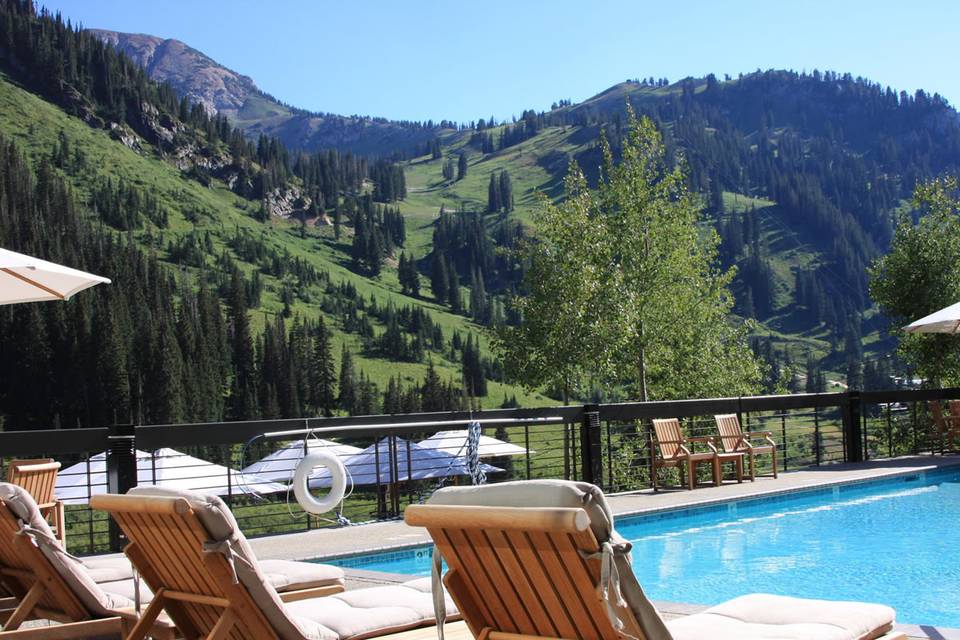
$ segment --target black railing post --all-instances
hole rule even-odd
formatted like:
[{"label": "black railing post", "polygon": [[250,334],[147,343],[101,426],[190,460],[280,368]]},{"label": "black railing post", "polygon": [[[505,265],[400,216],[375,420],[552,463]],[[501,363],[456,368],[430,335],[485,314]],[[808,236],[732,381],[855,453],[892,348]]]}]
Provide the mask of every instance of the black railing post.
[{"label": "black railing post", "polygon": [[846,447],[846,462],[864,462],[864,454],[861,397],[859,391],[848,391],[843,406],[843,424]]},{"label": "black railing post", "polygon": [[[111,428],[108,438],[108,447],[106,453],[107,479],[107,489],[109,493],[124,494],[130,489],[137,485],[137,468],[134,425],[116,425]],[[116,552],[121,551],[126,541],[121,531],[112,518],[109,521],[109,538],[111,550]]]},{"label": "black railing post", "polygon": [[599,404],[584,405],[583,418],[580,427],[580,439],[581,476],[584,482],[599,485],[603,485],[603,473],[601,435],[601,429],[599,409]]}]

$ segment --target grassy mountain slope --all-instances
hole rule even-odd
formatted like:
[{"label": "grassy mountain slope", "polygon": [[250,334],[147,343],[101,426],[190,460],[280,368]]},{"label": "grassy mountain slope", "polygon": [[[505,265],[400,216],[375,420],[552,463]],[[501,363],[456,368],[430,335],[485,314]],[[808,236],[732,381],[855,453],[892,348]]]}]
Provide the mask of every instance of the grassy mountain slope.
[{"label": "grassy mountain slope", "polygon": [[[408,197],[400,206],[408,221],[408,245],[420,258],[431,250],[432,223],[442,207],[449,212],[457,210],[484,211],[490,174],[507,170],[513,180],[516,209],[508,216],[531,226],[532,213],[543,197],[556,200],[562,197],[562,182],[570,158],[582,157],[594,151],[597,127],[547,126],[533,138],[485,156],[469,143],[470,132],[451,133],[443,138],[443,158],[435,159],[425,156],[411,159],[406,165]],[[808,322],[805,311],[795,305],[796,271],[826,265],[830,239],[819,236],[787,215],[771,200],[728,191],[723,194],[726,213],[753,211],[759,220],[761,238],[769,248],[769,259],[774,278],[775,308],[772,314],[756,322],[754,334],[771,339],[778,349],[787,349],[795,361],[802,362],[809,351],[819,360],[832,352],[828,327]],[[468,153],[468,173],[466,179],[447,181],[442,174],[443,163],[462,152]],[[882,341],[879,329],[871,324],[864,337],[868,355],[882,355],[889,352],[889,344]],[[622,107],[625,92],[618,86],[583,104]],[[652,100],[671,94],[671,88],[647,88],[638,93]],[[831,294],[846,295],[843,282],[838,277]],[[495,138],[504,127],[492,129]],[[499,216],[491,215],[487,220],[494,221]],[[867,318],[873,318],[876,313],[868,312]]]},{"label": "grassy mountain slope", "polygon": [[[262,236],[267,244],[289,253],[330,274],[331,281],[350,283],[368,300],[374,295],[380,304],[391,302],[398,306],[411,304],[423,307],[442,328],[447,339],[455,332],[472,332],[479,337],[485,351],[487,342],[479,328],[468,321],[424,300],[416,300],[400,294],[394,270],[385,270],[381,279],[373,280],[358,275],[348,269],[348,238],[336,244],[329,228],[308,229],[307,238],[301,238],[299,226],[276,218],[269,226],[253,219],[255,207],[215,181],[208,187],[187,178],[174,166],[149,150],[139,153],[128,148],[102,130],[94,129],[3,77],[0,81],[0,133],[16,141],[32,157],[48,155],[62,135],[86,156],[95,174],[67,176],[81,198],[101,179],[123,180],[149,189],[171,213],[168,229],[149,228],[132,233],[136,240],[146,245],[149,235],[163,238],[159,251],[162,259],[167,241],[181,237],[196,229],[210,232],[216,253],[228,249],[227,238],[239,228]],[[360,354],[355,359],[355,365],[383,389],[390,377],[400,374],[408,383],[422,380],[426,367],[423,363],[390,362]],[[280,281],[269,275],[262,275],[265,288],[261,308],[251,312],[255,327],[262,326],[267,317],[281,312]],[[542,396],[525,393],[522,389],[491,382],[489,395],[482,400],[484,406],[497,406],[505,395],[515,395],[523,406],[547,403]],[[342,344],[346,342],[354,353],[361,353],[358,336],[343,332],[338,318],[326,317],[335,335],[334,353],[338,356]],[[442,379],[460,379],[459,365],[432,354]],[[320,306],[297,299],[293,305],[293,314],[311,318],[321,313]],[[187,216],[202,211],[197,223],[189,222]],[[254,269],[253,265],[241,263],[241,267],[248,272]],[[378,333],[384,328],[374,325]]]}]

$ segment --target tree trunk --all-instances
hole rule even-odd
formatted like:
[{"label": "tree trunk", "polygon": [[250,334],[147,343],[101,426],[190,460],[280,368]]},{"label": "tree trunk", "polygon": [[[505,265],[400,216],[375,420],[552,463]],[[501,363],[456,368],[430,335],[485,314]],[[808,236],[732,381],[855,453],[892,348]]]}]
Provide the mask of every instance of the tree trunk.
[{"label": "tree trunk", "polygon": [[646,376],[645,349],[644,334],[644,326],[642,320],[640,323],[640,341],[641,339],[638,368],[641,402],[648,402],[648,394]]}]

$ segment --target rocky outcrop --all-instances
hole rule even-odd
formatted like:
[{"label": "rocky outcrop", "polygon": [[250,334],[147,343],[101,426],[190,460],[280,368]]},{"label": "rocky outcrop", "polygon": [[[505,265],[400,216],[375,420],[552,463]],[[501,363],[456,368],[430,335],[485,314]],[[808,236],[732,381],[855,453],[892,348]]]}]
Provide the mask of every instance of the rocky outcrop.
[{"label": "rocky outcrop", "polygon": [[270,215],[285,218],[305,218],[312,200],[296,187],[288,188],[276,188],[266,195],[265,204]]},{"label": "rocky outcrop", "polygon": [[182,96],[202,105],[211,113],[222,113],[231,117],[242,107],[249,97],[261,93],[252,80],[221,65],[199,51],[178,40],[160,38],[144,34],[130,34],[91,28],[91,33],[125,53],[140,66],[144,67],[152,78],[168,82]]}]

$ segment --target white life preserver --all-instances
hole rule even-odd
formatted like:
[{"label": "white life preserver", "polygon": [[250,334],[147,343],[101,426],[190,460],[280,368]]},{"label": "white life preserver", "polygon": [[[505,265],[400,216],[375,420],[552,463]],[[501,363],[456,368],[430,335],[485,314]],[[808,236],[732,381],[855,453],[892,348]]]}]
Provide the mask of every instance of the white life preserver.
[{"label": "white life preserver", "polygon": [[[295,470],[293,482],[294,491],[297,501],[303,509],[309,513],[317,515],[331,511],[343,500],[346,491],[347,479],[346,469],[336,455],[323,451],[316,451],[310,453],[301,459]],[[331,487],[329,493],[320,500],[311,493],[308,486],[309,477],[317,466],[324,466],[330,474],[331,480]]]}]

